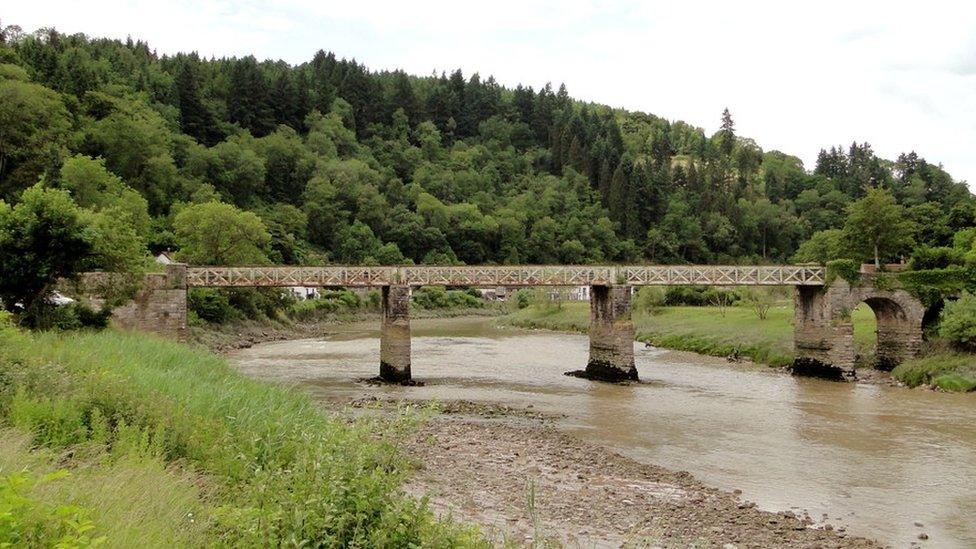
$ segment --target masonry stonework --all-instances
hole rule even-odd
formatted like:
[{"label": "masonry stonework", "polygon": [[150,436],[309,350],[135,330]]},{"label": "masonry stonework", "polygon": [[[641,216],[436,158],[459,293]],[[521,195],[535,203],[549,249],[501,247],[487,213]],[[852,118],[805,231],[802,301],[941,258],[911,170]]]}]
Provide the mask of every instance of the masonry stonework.
[{"label": "masonry stonework", "polygon": [[409,308],[411,292],[410,286],[402,285],[391,285],[382,287],[382,317],[380,351],[380,378],[387,382],[402,383],[411,381],[411,346]]},{"label": "masonry stonework", "polygon": [[[186,339],[187,323],[187,308],[186,265],[180,264],[166,265],[165,273],[147,273],[140,282],[132,299],[125,304],[114,308],[109,319],[110,325],[119,329],[141,331],[159,334],[182,341]],[[113,285],[124,283],[106,273],[85,273],[81,278],[77,286],[85,301],[94,307],[101,307],[104,302],[103,296],[98,294],[104,289],[113,290]]]},{"label": "masonry stonework", "polygon": [[809,359],[847,370],[854,369],[856,354],[854,346],[851,312],[862,302],[870,306],[877,319],[877,343],[874,366],[881,369],[889,369],[919,353],[922,342],[922,324],[925,308],[919,300],[902,289],[876,289],[872,275],[862,275],[861,283],[853,285],[842,279],[835,280],[828,286],[796,286],[794,292],[795,309],[794,318],[794,344],[798,358]]},{"label": "masonry stonework", "polygon": [[628,285],[595,285],[591,287],[589,340],[589,359],[585,372],[586,378],[608,381],[638,380],[638,375],[634,359],[634,347],[635,329],[632,321],[630,307],[632,288]]}]

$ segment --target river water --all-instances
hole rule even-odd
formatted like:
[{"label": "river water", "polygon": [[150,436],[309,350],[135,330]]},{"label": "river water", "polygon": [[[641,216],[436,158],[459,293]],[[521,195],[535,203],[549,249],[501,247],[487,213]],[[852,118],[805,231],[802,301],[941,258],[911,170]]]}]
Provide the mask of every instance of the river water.
[{"label": "river water", "polygon": [[355,380],[378,375],[378,323],[337,326],[322,339],[267,343],[234,353],[234,365],[254,377],[299,384],[319,398],[353,398],[367,394],[415,399],[468,400],[533,408],[563,416],[556,424],[567,431],[641,461],[690,472],[707,483],[726,490],[741,489],[743,497],[768,510],[807,510],[816,521],[826,512],[832,525],[845,525],[852,534],[872,537],[897,546],[908,546],[923,531],[931,537],[925,547],[976,547],[976,396],[792,378],[758,366],[728,365],[725,360],[635,346],[636,362],[642,383],[631,385],[602,384],[562,375],[567,370],[584,368],[588,354],[587,336],[497,327],[490,318],[419,320],[412,321],[412,369],[414,378],[426,382],[425,387],[368,387]]}]

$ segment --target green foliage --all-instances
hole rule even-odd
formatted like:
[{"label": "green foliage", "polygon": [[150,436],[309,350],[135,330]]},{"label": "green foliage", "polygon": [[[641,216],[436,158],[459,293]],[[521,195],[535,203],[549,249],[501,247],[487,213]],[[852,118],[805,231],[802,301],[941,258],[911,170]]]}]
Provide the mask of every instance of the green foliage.
[{"label": "green foliage", "polygon": [[425,286],[413,292],[412,297],[412,302],[420,308],[429,310],[438,309],[467,309],[480,308],[484,307],[484,302],[479,295],[474,295],[468,291],[456,290],[447,290],[441,286]]},{"label": "green foliage", "polygon": [[[41,177],[46,185],[69,189],[80,206],[104,217],[96,225],[105,245],[84,268],[136,268],[111,266],[148,245],[153,252],[180,247],[179,254],[192,263],[522,264],[635,262],[744,264],[787,260],[825,262],[843,257],[893,259],[909,251],[911,241],[931,247],[945,246],[976,224],[974,201],[966,185],[914,153],[902,154],[893,162],[878,157],[867,142],[821,151],[811,173],[795,155],[763,150],[753,139],[735,133],[731,113],[722,113],[722,129],[711,137],[688,123],[572,99],[564,86],[502,88],[493,78],[460,72],[416,78],[399,71],[372,72],[359,63],[323,51],[299,66],[253,58],[203,59],[194,53],[156,57],[145,42],[99,39],[48,31],[13,37],[0,53],[0,197],[10,202]],[[206,205],[220,202],[240,208],[229,213]],[[260,229],[248,213],[258,215],[269,237]],[[963,252],[975,258],[970,237]]]},{"label": "green foliage", "polygon": [[844,258],[847,254],[845,238],[842,229],[829,229],[813,233],[810,238],[801,244],[791,259],[797,263],[818,263],[824,265],[832,261]]},{"label": "green foliage", "polygon": [[106,541],[106,536],[93,536],[96,526],[88,517],[90,513],[87,509],[72,505],[51,506],[35,498],[33,492],[47,484],[56,483],[70,474],[66,471],[61,470],[38,477],[27,472],[0,476],[0,547],[25,546],[45,546],[63,549],[77,549],[98,547]]},{"label": "green foliage", "polygon": [[[355,312],[368,305],[357,294],[346,289],[338,290],[322,291],[318,298],[296,301],[287,308],[287,316],[296,320],[303,321],[318,320],[336,314],[350,313]],[[373,292],[370,296],[375,303],[368,303],[369,308],[378,309],[380,304],[380,297],[378,292]]]},{"label": "green foliage", "polygon": [[664,294],[663,304],[669,306],[697,306],[720,305],[733,305],[742,298],[736,290],[704,286],[669,286]]},{"label": "green foliage", "polygon": [[861,258],[873,258],[877,267],[883,258],[890,258],[909,249],[914,242],[912,235],[914,224],[908,218],[904,209],[886,188],[870,188],[865,196],[848,207],[848,218],[844,227],[844,233],[848,248],[859,253]]},{"label": "green foliage", "polygon": [[940,316],[939,335],[951,343],[963,349],[976,351],[976,295],[965,290],[958,299],[946,302]]},{"label": "green foliage", "polygon": [[838,277],[852,284],[856,284],[860,279],[860,262],[850,259],[836,259],[826,263],[825,283],[829,285],[832,281],[837,279]]},{"label": "green foliage", "polygon": [[940,303],[946,298],[957,297],[964,291],[976,292],[976,270],[969,267],[951,266],[944,269],[934,269],[898,272],[895,276],[899,284],[907,291],[919,299],[927,307],[932,307]]},{"label": "green foliage", "polygon": [[196,314],[198,318],[205,321],[219,324],[241,316],[239,312],[231,306],[227,296],[218,289],[208,288],[191,288],[188,293],[187,305],[189,310]]},{"label": "green foliage", "polygon": [[922,385],[931,385],[947,391],[965,392],[976,390],[976,361],[971,353],[948,353],[940,352],[903,362],[892,370],[893,377],[910,387],[916,387]]},{"label": "green foliage", "polygon": [[70,117],[59,94],[44,86],[26,81],[22,71],[13,71],[8,69],[0,79],[0,155],[0,198],[12,194],[37,181],[38,177],[48,168],[46,157],[52,153],[57,154],[64,145],[70,128]]},{"label": "green foliage", "polygon": [[638,289],[632,305],[634,311],[652,314],[666,304],[666,293],[663,287],[649,286],[643,286]]},{"label": "green foliage", "polygon": [[[193,508],[182,499],[175,524],[169,524],[170,544],[157,539],[156,544],[187,546],[265,546],[292,543],[309,546],[460,546],[485,545],[475,533],[437,520],[426,505],[401,494],[404,473],[396,439],[413,428],[415,418],[368,416],[355,420],[325,416],[304,394],[244,378],[211,353],[137,335],[106,333],[67,336],[0,333],[0,376],[6,381],[0,389],[0,418],[29,434],[36,451],[57,451],[67,459],[83,451],[106,456],[80,471],[101,471],[103,481],[119,461],[138,460],[174,471],[185,468],[194,472],[194,483],[210,487],[197,493]],[[75,491],[60,502],[88,501],[104,515],[119,519],[119,512],[135,513],[149,501],[112,483],[104,483],[95,499],[83,491]],[[158,512],[173,520],[173,510],[163,507],[146,515],[128,517],[151,528],[129,528],[126,544],[143,546],[162,525],[152,517]],[[130,468],[126,478],[159,497],[172,492],[179,479],[156,473],[152,488]],[[68,517],[82,528],[56,532],[61,536],[96,535],[82,514]],[[46,515],[40,523],[45,531],[53,531],[59,523]],[[186,519],[187,510],[197,514],[205,529]],[[103,528],[127,529],[120,521]],[[21,525],[24,513],[16,512],[13,517]]]},{"label": "green foliage", "polygon": [[908,266],[910,270],[920,270],[943,269],[957,265],[963,265],[965,261],[964,253],[957,248],[947,247],[939,247],[919,246],[913,250]]},{"label": "green foliage", "polygon": [[28,314],[40,312],[51,287],[59,278],[72,276],[92,253],[92,244],[81,209],[76,206],[66,191],[46,189],[36,185],[23,192],[19,203],[12,207],[0,200],[0,300],[9,311],[19,303]]},{"label": "green foliage", "polygon": [[217,202],[210,202],[203,204],[194,204],[182,208],[175,218],[173,224],[176,240],[180,248],[177,256],[180,260],[191,264],[204,265],[242,265],[267,263],[270,249],[271,237],[260,218],[252,212],[242,211],[231,205]]}]

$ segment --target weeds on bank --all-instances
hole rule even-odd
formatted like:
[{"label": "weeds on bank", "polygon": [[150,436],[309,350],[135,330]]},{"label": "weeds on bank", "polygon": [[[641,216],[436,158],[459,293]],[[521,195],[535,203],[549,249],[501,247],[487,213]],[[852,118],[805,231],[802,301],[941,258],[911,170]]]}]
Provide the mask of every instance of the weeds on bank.
[{"label": "weeds on bank", "polygon": [[[399,490],[403,477],[395,439],[410,428],[409,420],[395,421],[374,418],[351,422],[329,417],[314,408],[308,398],[287,389],[243,378],[212,353],[142,336],[107,332],[95,334],[27,334],[7,328],[0,331],[0,419],[26,436],[33,454],[50,452],[49,459],[34,464],[35,470],[64,463],[73,475],[47,484],[64,486],[62,491],[33,486],[29,492],[56,506],[87,504],[92,527],[83,532],[93,540],[106,536],[105,545],[206,545],[260,546],[281,545],[398,547],[414,545],[466,546],[483,544],[478,532],[436,519],[425,504],[404,496]],[[151,505],[157,496],[178,504],[174,513],[139,512],[139,506]],[[120,479],[129,474],[145,495],[142,499]],[[95,481],[106,482],[112,490],[82,492]],[[59,532],[53,518],[40,521]],[[12,462],[0,474],[11,475]],[[16,510],[18,521],[28,515]],[[152,540],[140,533],[155,532]]]}]

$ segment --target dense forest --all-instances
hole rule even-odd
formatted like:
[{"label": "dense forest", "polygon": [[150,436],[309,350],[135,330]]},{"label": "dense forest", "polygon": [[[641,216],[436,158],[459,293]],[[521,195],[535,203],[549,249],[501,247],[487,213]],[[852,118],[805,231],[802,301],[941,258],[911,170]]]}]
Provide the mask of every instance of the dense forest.
[{"label": "dense forest", "polygon": [[204,59],[196,54],[158,55],[146,42],[91,38],[44,29],[31,33],[0,24],[0,196],[9,215],[28,215],[31,205],[69,195],[87,228],[110,242],[86,241],[94,249],[85,267],[110,268],[135,252],[170,250],[189,263],[549,263],[642,262],[667,263],[745,263],[827,259],[841,254],[871,257],[871,249],[839,252],[849,205],[879,188],[894,201],[906,223],[903,237],[882,250],[883,259],[896,260],[916,245],[947,246],[957,231],[974,225],[974,200],[966,185],[911,151],[892,161],[877,157],[867,142],[823,149],[811,171],[794,155],[764,150],[753,140],[737,134],[729,110],[721,114],[721,129],[711,136],[689,123],[574,100],[564,86],[505,88],[492,78],[458,71],[419,77],[399,71],[372,71],[362,64],[321,50],[301,65],[245,58]]}]

